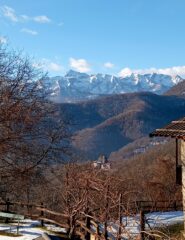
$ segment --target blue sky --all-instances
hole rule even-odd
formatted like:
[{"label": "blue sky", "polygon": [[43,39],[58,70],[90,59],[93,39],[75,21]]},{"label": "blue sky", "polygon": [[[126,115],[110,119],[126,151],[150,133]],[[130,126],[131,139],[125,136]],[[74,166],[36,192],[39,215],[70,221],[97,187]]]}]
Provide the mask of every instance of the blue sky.
[{"label": "blue sky", "polygon": [[35,67],[40,63],[44,69],[49,71],[51,75],[60,75],[71,69],[83,72],[91,73],[95,73],[99,72],[120,75],[128,75],[132,72],[141,73],[154,72],[185,75],[185,33],[184,29],[185,23],[185,0],[34,0],[30,1],[20,0],[0,0],[0,38],[2,42],[8,41],[10,46],[17,49],[22,49],[28,54],[34,57]]}]

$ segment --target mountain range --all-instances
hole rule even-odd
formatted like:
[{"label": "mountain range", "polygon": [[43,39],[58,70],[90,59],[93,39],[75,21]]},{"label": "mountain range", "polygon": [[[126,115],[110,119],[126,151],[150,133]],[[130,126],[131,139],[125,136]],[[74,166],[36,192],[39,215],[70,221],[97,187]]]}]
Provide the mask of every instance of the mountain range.
[{"label": "mountain range", "polygon": [[159,94],[162,94],[167,91],[172,87],[181,82],[183,80],[179,75],[173,76],[154,73],[152,74],[131,74],[130,76],[122,77],[115,76],[106,74],[99,74],[89,75],[85,73],[75,72],[77,71],[69,70],[65,76],[60,76],[52,77],[47,79],[47,83],[50,89],[52,89],[54,93],[52,99],[57,102],[73,102],[96,98],[102,96],[126,93],[136,92],[147,91]]}]

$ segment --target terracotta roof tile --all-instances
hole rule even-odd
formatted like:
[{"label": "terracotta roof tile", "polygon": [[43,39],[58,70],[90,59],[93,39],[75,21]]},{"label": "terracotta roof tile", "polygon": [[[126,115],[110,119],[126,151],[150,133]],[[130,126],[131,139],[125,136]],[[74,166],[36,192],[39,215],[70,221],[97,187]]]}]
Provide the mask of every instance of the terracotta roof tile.
[{"label": "terracotta roof tile", "polygon": [[185,140],[185,118],[181,118],[181,119],[173,121],[171,123],[164,127],[160,129],[156,129],[154,132],[150,133],[150,137],[155,137],[153,136],[160,137],[167,137],[180,138]]}]

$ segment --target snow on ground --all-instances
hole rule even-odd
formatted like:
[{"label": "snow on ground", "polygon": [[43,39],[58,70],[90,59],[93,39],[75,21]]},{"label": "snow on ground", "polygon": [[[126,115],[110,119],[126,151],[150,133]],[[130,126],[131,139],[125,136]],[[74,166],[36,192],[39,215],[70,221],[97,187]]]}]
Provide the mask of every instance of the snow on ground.
[{"label": "snow on ground", "polygon": [[[23,236],[14,237],[6,236],[1,236],[0,234],[0,239],[7,240],[17,239],[24,240],[31,240],[35,239],[40,236],[46,231],[39,228],[40,224],[38,221],[26,220],[25,220],[21,222],[20,221],[19,234]],[[13,224],[1,224],[0,222],[0,231],[4,230],[8,232],[15,233],[17,233],[17,223]],[[65,232],[65,229],[59,228],[61,227],[56,227],[53,225],[46,225],[48,230],[58,232]]]},{"label": "snow on ground", "polygon": [[[28,240],[32,240],[42,235],[43,233],[43,231],[35,226],[39,224],[38,223],[37,221],[30,221],[26,220],[28,221],[24,221],[24,223],[20,222],[19,233],[20,234],[24,236],[14,237],[4,236],[0,236],[0,239],[6,240],[13,239]],[[17,225],[19,224],[15,223],[17,224],[0,224],[0,231],[6,230],[5,231],[13,233],[17,233]]]},{"label": "snow on ground", "polygon": [[[149,229],[149,225],[152,228],[158,227],[162,227],[172,225],[178,223],[182,223],[184,219],[182,211],[174,211],[170,212],[155,212],[146,214],[145,217],[147,222],[145,228],[146,226],[146,230]],[[129,238],[133,238],[133,237],[138,235],[140,231],[140,216],[138,215],[131,217],[124,217],[122,218],[122,222],[124,227],[122,231],[122,237],[127,239]],[[116,224],[110,224],[109,229],[109,235],[113,237],[114,235],[115,237],[118,231],[118,225]]]},{"label": "snow on ground", "polygon": [[158,227],[172,225],[178,223],[182,223],[184,221],[183,212],[181,211],[172,211],[170,212],[155,212],[148,214],[146,214],[146,217],[151,227]]},{"label": "snow on ground", "polygon": [[[155,212],[147,214],[146,213],[146,218],[148,223],[146,224],[146,228],[148,227],[148,224],[152,227],[161,227],[183,222],[183,212],[181,211],[174,211],[172,212]],[[37,221],[25,220],[20,223],[19,233],[24,236],[16,237],[0,236],[0,239],[5,240],[19,239],[22,240],[32,240],[42,235],[45,231],[37,227],[40,223]],[[137,215],[133,217],[123,217],[123,225],[125,226],[124,231],[122,235],[125,238],[133,237],[138,235],[139,234],[140,226],[139,215]],[[6,224],[0,224],[0,231],[4,230],[8,232],[10,232],[10,226],[11,228],[11,232],[17,233],[17,223],[15,224],[8,225]],[[113,239],[116,234],[118,229],[118,225],[116,224],[110,224],[109,229],[109,235],[113,237]],[[64,232],[66,230],[59,227],[56,227],[53,225],[46,225],[48,230]]]}]

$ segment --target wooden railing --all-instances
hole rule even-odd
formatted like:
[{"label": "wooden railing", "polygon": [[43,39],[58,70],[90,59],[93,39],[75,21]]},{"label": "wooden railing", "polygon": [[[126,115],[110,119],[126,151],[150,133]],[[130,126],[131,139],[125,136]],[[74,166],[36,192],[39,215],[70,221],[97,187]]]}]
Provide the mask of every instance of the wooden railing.
[{"label": "wooden railing", "polygon": [[141,210],[141,209],[147,211],[151,212],[158,211],[175,211],[182,210],[183,208],[182,200],[175,200],[173,201],[136,201],[135,205],[136,209]]},{"label": "wooden railing", "polygon": [[[43,203],[39,204],[32,203],[16,202],[11,202],[8,200],[4,202],[0,202],[0,211],[10,212],[14,212],[19,214],[23,214],[27,218],[40,221],[42,226],[44,225],[44,222],[54,224],[66,229],[65,238],[71,238],[71,233],[73,230],[71,224],[71,218],[68,214],[51,210],[45,207]],[[175,201],[139,201],[131,202],[128,204],[121,203],[122,207],[121,209],[123,210],[120,216],[127,212],[135,214],[140,212],[141,230],[143,230],[141,226],[144,226],[144,214],[148,212],[161,211],[173,211],[182,210],[182,200],[177,200]],[[81,239],[90,240],[90,235],[93,235],[95,239],[105,239],[104,233],[100,233],[99,225],[100,227],[99,220],[89,214],[80,213],[80,218],[75,220],[75,234]]]}]

